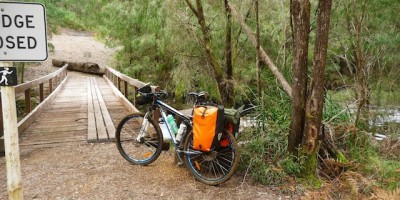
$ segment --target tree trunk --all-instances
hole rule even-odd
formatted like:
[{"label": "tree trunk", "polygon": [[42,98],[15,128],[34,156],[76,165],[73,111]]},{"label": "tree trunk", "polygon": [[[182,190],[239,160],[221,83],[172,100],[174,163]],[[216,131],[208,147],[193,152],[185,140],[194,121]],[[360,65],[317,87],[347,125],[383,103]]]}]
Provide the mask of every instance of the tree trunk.
[{"label": "tree trunk", "polygon": [[25,68],[25,64],[27,63],[23,62],[19,62],[21,63],[14,63],[15,66],[17,66],[17,72],[20,76],[18,77],[20,77],[18,81],[20,83],[24,83],[24,78]]},{"label": "tree trunk", "polygon": [[233,106],[234,100],[234,92],[233,75],[233,71],[232,50],[232,24],[231,13],[229,8],[227,5],[227,0],[225,0],[226,20],[227,20],[226,25],[226,42],[225,51],[226,71],[226,76],[227,74],[226,81],[226,92],[228,93],[223,95],[226,102],[225,103],[229,106]]},{"label": "tree trunk", "polygon": [[[243,45],[242,48],[239,50],[237,50],[238,48],[240,36],[242,32],[242,27],[239,27],[239,29],[237,33],[235,39],[236,37],[235,42],[234,49],[235,54],[233,60],[234,64],[238,56],[243,48]],[[253,7],[254,1],[252,1],[247,12],[246,13],[245,17],[244,18],[244,22],[246,23],[250,16]],[[247,41],[248,40],[244,41],[247,42]]]},{"label": "tree trunk", "polygon": [[324,95],[324,83],[326,59],[328,44],[329,32],[330,16],[331,12],[332,0],[320,0],[318,6],[317,26],[316,41],[314,52],[314,56],[312,79],[309,96],[307,99],[306,107],[304,135],[303,139],[302,148],[303,155],[305,155],[305,169],[303,173],[304,177],[317,179],[317,175],[316,171],[317,167],[317,155],[319,144],[319,137],[321,129]]},{"label": "tree trunk", "polygon": [[352,48],[355,66],[355,87],[356,99],[358,100],[356,114],[355,125],[357,126],[360,120],[363,110],[369,110],[364,108],[368,107],[369,100],[368,95],[368,83],[367,79],[368,75],[366,64],[366,60],[365,56],[363,40],[362,35],[363,24],[367,9],[365,5],[361,5],[361,13],[358,13],[355,2],[349,2],[353,4],[349,6],[352,9],[347,11],[347,17],[348,29],[352,43],[351,48]]},{"label": "tree trunk", "polygon": [[[274,63],[272,61],[266,53],[262,47],[260,47],[260,52],[259,50],[262,59],[267,65],[271,71],[275,76],[285,92],[287,93],[289,97],[292,97],[292,89],[290,85]],[[246,33],[248,37],[255,47],[256,47],[257,43],[256,37],[249,27],[246,25],[243,19],[238,13],[236,9],[233,5],[229,0],[227,0],[227,3],[231,11],[232,16],[234,16],[238,22],[239,24]]]},{"label": "tree trunk", "polygon": [[309,41],[310,21],[310,2],[307,0],[291,0],[290,10],[291,14],[293,41],[293,45],[292,82],[292,99],[291,122],[291,127],[288,139],[288,151],[294,155],[298,155],[298,149],[302,141],[304,129],[305,117],[305,109],[307,89],[308,46]]},{"label": "tree trunk", "polygon": [[59,67],[63,67],[66,64],[68,64],[68,70],[76,71],[90,74],[99,75],[104,75],[104,70],[99,67],[98,64],[89,62],[73,62],[60,60],[54,59],[52,61],[53,66]]},{"label": "tree trunk", "polygon": [[202,41],[206,56],[207,62],[210,66],[211,64],[211,69],[214,73],[214,77],[216,81],[218,88],[220,97],[220,101],[223,102],[224,100],[225,99],[221,99],[225,96],[222,94],[226,94],[225,89],[226,89],[225,84],[225,80],[223,76],[223,72],[221,68],[217,62],[216,61],[212,52],[210,44],[210,35],[209,30],[206,25],[203,9],[202,5],[201,0],[196,0],[196,3],[197,9],[191,4],[189,0],[184,0],[197,18],[203,37],[203,41]]},{"label": "tree trunk", "polygon": [[256,68],[257,73],[256,77],[257,81],[257,95],[259,100],[262,105],[263,102],[262,98],[262,94],[261,87],[262,89],[261,78],[261,64],[260,45],[260,30],[259,11],[259,0],[255,0],[255,5],[256,23],[256,48],[257,52],[256,61]]},{"label": "tree trunk", "polygon": [[329,157],[342,163],[348,162],[344,154],[340,151],[339,150],[334,143],[334,135],[335,135],[333,131],[334,129],[327,124],[324,124],[321,130],[322,131],[321,136],[321,140],[322,144],[320,150],[318,154],[323,158],[329,158]]}]

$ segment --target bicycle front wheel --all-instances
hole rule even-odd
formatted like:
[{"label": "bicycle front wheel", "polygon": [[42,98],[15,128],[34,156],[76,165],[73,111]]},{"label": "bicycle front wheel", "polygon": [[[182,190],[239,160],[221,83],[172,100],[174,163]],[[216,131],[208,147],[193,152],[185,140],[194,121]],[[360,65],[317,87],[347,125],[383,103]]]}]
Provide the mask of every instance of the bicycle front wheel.
[{"label": "bicycle front wheel", "polygon": [[162,148],[163,140],[161,131],[158,125],[154,121],[151,117],[146,117],[140,113],[136,113],[127,116],[123,119],[122,119],[117,128],[116,133],[116,140],[117,147],[122,157],[128,161],[133,164],[143,165],[147,165],[155,161],[159,156],[161,152]]},{"label": "bicycle front wheel", "polygon": [[187,167],[197,180],[206,184],[211,185],[218,185],[228,180],[234,173],[238,165],[239,161],[239,155],[237,151],[237,145],[235,139],[233,135],[228,133],[224,133],[217,147],[213,150],[209,152],[203,152],[193,149],[193,132],[191,131],[188,135],[185,140],[184,147],[184,161]]}]

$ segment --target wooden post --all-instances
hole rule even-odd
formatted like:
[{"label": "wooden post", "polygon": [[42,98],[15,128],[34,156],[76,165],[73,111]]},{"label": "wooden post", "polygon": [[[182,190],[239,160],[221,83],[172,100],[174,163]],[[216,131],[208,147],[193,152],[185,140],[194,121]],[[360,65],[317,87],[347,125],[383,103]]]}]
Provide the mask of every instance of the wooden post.
[{"label": "wooden post", "polygon": [[57,88],[57,86],[58,86],[60,82],[60,78],[59,75],[57,75],[53,78],[55,78],[55,88]]},{"label": "wooden post", "polygon": [[42,82],[40,85],[39,83],[39,88],[40,102],[43,102],[44,98],[44,87],[42,86],[44,86]]},{"label": "wooden post", "polygon": [[53,84],[52,79],[53,78],[49,79],[49,94],[51,94],[53,90]]},{"label": "wooden post", "polygon": [[120,92],[121,90],[121,78],[119,77],[117,77],[117,87]]},{"label": "wooden post", "polygon": [[31,92],[30,88],[26,90],[25,93],[25,108],[26,114],[29,114],[31,111],[32,110],[31,105]]},{"label": "wooden post", "polygon": [[133,93],[133,100],[134,98],[133,103],[135,107],[136,105],[136,94],[137,96],[136,92],[138,88],[134,87],[133,90],[134,88]]},{"label": "wooden post", "polygon": [[0,95],[0,156],[2,156],[5,151],[4,146],[4,138],[3,125],[3,121],[2,106],[1,93]]},{"label": "wooden post", "polygon": [[[3,111],[3,118],[5,154],[6,159],[7,179],[7,184],[9,199],[23,199],[22,185],[22,181],[20,165],[20,161],[19,146],[18,137],[17,118],[15,98],[15,91],[13,86],[0,86],[1,90],[2,105]],[[12,67],[12,62],[0,62],[0,65],[4,67]]]},{"label": "wooden post", "polygon": [[129,97],[128,92],[128,85],[127,81],[124,81],[124,94],[127,99],[128,99],[128,95]]}]

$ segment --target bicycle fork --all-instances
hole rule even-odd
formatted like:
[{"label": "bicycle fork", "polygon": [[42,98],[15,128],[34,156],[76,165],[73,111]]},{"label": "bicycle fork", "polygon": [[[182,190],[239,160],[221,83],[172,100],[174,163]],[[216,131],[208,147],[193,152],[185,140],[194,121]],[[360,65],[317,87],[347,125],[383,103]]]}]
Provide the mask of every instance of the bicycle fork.
[{"label": "bicycle fork", "polygon": [[143,120],[141,127],[140,132],[136,139],[137,142],[140,143],[144,142],[144,137],[147,132],[149,124],[148,115],[148,113],[146,113]]}]

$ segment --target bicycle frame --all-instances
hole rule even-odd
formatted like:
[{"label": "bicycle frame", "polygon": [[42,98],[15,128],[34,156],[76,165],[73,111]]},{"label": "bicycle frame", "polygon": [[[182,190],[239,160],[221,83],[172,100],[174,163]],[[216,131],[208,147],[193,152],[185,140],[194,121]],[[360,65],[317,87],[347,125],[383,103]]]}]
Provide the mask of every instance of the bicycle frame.
[{"label": "bicycle frame", "polygon": [[[182,122],[183,123],[184,123],[183,121],[187,121],[191,128],[192,124],[191,119],[172,107],[168,105],[160,100],[156,100],[155,103],[160,110],[161,115],[163,120],[167,125],[167,129],[170,136],[176,149],[178,148],[179,144],[176,140],[176,138],[172,131],[170,126],[167,122],[167,111],[177,116],[183,120]],[[185,132],[184,134],[186,134]],[[183,136],[182,138],[184,138]]]},{"label": "bicycle frame", "polygon": [[[237,144],[232,133],[234,129],[234,120],[224,121],[224,129],[222,133],[218,132],[218,143],[211,150],[207,151],[197,150],[194,146],[196,135],[192,139],[193,121],[193,116],[186,116],[181,112],[170,106],[159,99],[159,98],[167,93],[162,92],[149,93],[151,88],[148,84],[144,89],[138,90],[144,96],[142,105],[151,103],[148,107],[144,115],[141,113],[133,113],[122,119],[117,128],[116,133],[116,142],[118,150],[123,157],[130,163],[140,165],[147,165],[155,161],[159,156],[163,150],[168,152],[170,145],[169,139],[175,148],[175,160],[178,165],[184,164],[197,180],[203,183],[211,185],[218,185],[228,180],[234,173],[238,165],[239,160],[237,150]],[[169,126],[167,114],[173,114],[180,124],[179,134],[183,135],[179,138],[179,142],[175,136],[175,127]],[[203,105],[203,100],[207,100],[205,94],[201,93],[193,93],[189,95],[195,96],[195,105]],[[160,131],[159,119],[153,119],[160,116],[167,126]],[[186,131],[182,131],[182,122],[187,126]],[[137,133],[139,123],[141,125],[139,134]],[[163,141],[163,138],[168,139],[168,143]],[[236,114],[231,116],[237,116],[237,112]]]}]

